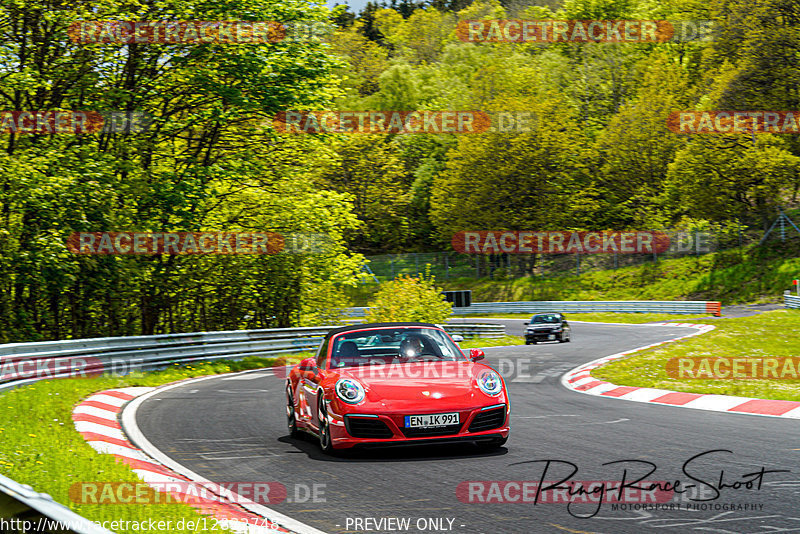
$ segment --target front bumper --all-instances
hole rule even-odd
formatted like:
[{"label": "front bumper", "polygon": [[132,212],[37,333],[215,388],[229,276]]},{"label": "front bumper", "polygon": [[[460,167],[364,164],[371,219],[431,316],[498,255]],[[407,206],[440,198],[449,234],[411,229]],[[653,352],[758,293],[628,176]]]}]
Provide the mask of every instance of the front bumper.
[{"label": "front bumper", "polygon": [[559,339],[563,332],[563,330],[555,331],[548,329],[549,330],[535,331],[526,331],[525,336],[526,341],[553,341]]},{"label": "front bumper", "polygon": [[[502,404],[458,410],[460,423],[449,427],[434,427],[427,429],[411,429],[404,427],[404,417],[410,413],[372,414],[349,413],[342,416],[331,414],[331,435],[334,448],[343,449],[358,447],[377,447],[469,442],[489,442],[507,438],[509,433],[509,404]],[[425,413],[421,410],[413,415]]]}]

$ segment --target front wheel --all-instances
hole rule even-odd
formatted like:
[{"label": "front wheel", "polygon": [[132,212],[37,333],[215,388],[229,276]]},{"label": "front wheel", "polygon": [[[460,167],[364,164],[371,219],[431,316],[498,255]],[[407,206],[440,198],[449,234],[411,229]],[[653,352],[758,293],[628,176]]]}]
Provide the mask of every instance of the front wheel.
[{"label": "front wheel", "polygon": [[293,398],[291,391],[291,388],[287,385],[286,393],[287,401],[287,425],[289,432],[290,437],[295,438],[300,438],[300,433],[297,427],[296,414],[295,414]]},{"label": "front wheel", "polygon": [[324,399],[321,391],[320,396],[318,411],[319,427],[318,431],[320,443],[321,451],[327,454],[334,454],[334,450],[330,433],[330,425]]}]

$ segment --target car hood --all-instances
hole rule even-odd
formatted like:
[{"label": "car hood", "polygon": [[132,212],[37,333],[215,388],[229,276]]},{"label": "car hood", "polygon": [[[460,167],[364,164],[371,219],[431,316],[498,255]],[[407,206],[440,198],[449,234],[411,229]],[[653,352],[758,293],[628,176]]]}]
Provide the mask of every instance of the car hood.
[{"label": "car hood", "polygon": [[355,378],[365,387],[367,403],[383,411],[407,412],[409,410],[433,410],[437,411],[461,409],[503,401],[485,394],[476,386],[476,379],[482,371],[492,370],[489,366],[466,361],[448,361],[444,362],[424,362],[388,365],[384,366],[369,366],[341,369],[340,378]]}]

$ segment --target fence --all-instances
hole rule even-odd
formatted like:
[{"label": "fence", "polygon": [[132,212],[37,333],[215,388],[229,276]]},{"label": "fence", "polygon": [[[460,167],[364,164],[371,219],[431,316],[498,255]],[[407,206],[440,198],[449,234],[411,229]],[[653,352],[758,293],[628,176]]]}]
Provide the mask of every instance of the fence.
[{"label": "fence", "polygon": [[457,334],[461,335],[465,338],[501,338],[505,336],[505,325],[501,324],[472,324],[461,323],[457,324],[452,324],[440,325],[450,334]]},{"label": "fence", "polygon": [[796,296],[785,294],[784,297],[784,301],[786,308],[791,308],[800,309],[800,296]]},{"label": "fence", "polygon": [[438,279],[491,277],[498,279],[531,275],[546,278],[579,274],[592,271],[609,270],[655,262],[667,259],[704,254],[718,250],[726,250],[758,243],[764,232],[754,230],[744,232],[694,233],[667,232],[671,237],[673,244],[667,252],[639,254],[607,253],[583,254],[461,254],[454,252],[437,252],[394,254],[367,256],[369,272],[363,278],[363,282],[381,282],[393,279],[400,274],[415,275],[425,272],[426,266],[430,266],[430,272]]},{"label": "fence", "polygon": [[80,516],[52,499],[49,495],[37,492],[28,485],[21,484],[0,474],[0,532],[42,532],[88,534],[112,534],[114,533]]}]

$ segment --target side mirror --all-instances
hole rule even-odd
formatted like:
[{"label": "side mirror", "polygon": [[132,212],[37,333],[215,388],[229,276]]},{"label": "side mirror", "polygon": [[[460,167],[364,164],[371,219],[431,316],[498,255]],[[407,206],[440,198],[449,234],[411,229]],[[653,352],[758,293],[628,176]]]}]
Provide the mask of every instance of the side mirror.
[{"label": "side mirror", "polygon": [[299,371],[308,371],[313,370],[316,366],[316,362],[315,358],[306,358],[300,362],[299,367]]},{"label": "side mirror", "polygon": [[463,342],[464,340],[463,336],[458,334],[453,334],[451,337],[451,339],[455,342],[460,343],[458,342]]},{"label": "side mirror", "polygon": [[485,354],[483,350],[474,348],[470,350],[470,360],[474,362],[477,361],[481,360],[485,358]]}]

